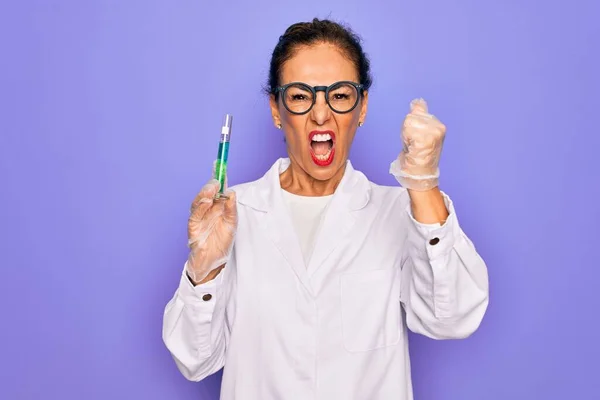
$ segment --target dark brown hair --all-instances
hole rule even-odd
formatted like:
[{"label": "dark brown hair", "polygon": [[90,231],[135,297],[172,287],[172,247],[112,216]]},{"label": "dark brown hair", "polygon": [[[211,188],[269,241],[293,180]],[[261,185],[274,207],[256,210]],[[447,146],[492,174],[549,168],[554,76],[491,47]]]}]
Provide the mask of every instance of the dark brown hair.
[{"label": "dark brown hair", "polygon": [[362,47],[360,37],[348,27],[336,22],[314,18],[311,22],[302,22],[291,25],[280,38],[272,53],[268,83],[265,91],[269,94],[276,94],[276,89],[279,85],[282,65],[293,56],[300,46],[306,46],[323,42],[335,45],[353,62],[358,72],[360,82],[363,86],[363,90],[368,90],[372,83],[372,78],[370,74],[370,62]]}]

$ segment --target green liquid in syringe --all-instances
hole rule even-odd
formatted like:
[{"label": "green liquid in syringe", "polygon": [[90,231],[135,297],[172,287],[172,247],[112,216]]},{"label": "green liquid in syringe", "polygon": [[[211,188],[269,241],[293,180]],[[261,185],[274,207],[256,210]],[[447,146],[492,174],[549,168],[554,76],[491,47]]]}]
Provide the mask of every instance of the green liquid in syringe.
[{"label": "green liquid in syringe", "polygon": [[220,187],[219,192],[222,193],[225,189],[225,179],[227,172],[227,163],[229,146],[229,142],[219,142],[218,154],[215,167],[215,177],[220,183]]}]

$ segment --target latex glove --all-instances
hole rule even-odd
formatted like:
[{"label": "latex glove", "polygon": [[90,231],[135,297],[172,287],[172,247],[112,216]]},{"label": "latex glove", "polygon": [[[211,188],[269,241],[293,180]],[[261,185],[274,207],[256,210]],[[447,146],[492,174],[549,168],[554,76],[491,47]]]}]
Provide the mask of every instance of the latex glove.
[{"label": "latex glove", "polygon": [[423,191],[431,189],[439,185],[439,162],[446,131],[446,127],[434,116],[428,113],[427,105],[424,99],[416,99],[411,102],[411,109],[403,123],[401,137],[403,147],[398,157],[390,166],[390,172],[404,188],[419,191]]},{"label": "latex glove", "polygon": [[232,248],[238,223],[235,192],[226,189],[225,193],[230,199],[224,200],[213,200],[220,187],[219,182],[215,179],[211,179],[201,190],[192,203],[191,211],[188,223],[188,245],[190,249],[186,266],[186,271],[194,283],[199,283],[208,276],[211,271],[217,269],[228,261]]}]

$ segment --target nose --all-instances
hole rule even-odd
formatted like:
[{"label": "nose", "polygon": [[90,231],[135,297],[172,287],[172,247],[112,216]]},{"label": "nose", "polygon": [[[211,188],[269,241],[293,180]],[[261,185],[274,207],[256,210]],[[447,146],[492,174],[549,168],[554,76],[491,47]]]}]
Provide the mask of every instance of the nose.
[{"label": "nose", "polygon": [[310,117],[317,125],[321,126],[325,124],[330,118],[332,112],[326,101],[325,97],[325,93],[319,92],[316,97],[315,103],[310,113]]}]

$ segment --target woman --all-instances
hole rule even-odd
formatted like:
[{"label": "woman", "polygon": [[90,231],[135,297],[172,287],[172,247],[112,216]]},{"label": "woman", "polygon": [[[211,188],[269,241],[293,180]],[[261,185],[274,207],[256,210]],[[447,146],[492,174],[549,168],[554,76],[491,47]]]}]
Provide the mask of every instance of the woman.
[{"label": "woman", "polygon": [[163,338],[181,373],[189,380],[199,381],[224,367],[221,394],[223,399],[263,400],[312,399],[412,399],[407,329],[437,339],[466,338],[478,328],[488,305],[488,281],[486,265],[460,227],[450,198],[438,189],[438,163],[446,127],[429,113],[423,100],[414,101],[402,129],[403,147],[390,169],[402,187],[377,186],[352,167],[348,155],[356,131],[365,121],[370,83],[369,63],[356,36],[349,30],[333,22],[316,20],[291,26],[280,39],[272,55],[269,85],[270,103],[274,125],[285,133],[289,158],[277,160],[261,179],[231,187],[228,201],[212,201],[219,183],[210,180],[193,202],[188,227],[190,251],[179,286],[165,310]]}]

